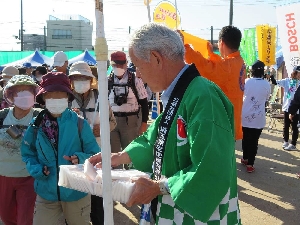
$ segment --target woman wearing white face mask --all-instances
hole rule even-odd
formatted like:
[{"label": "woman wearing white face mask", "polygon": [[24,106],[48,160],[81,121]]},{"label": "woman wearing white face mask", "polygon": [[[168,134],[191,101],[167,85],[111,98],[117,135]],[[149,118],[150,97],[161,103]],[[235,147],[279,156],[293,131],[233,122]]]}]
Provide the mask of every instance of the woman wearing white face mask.
[{"label": "woman wearing white face mask", "polygon": [[[71,81],[71,85],[73,89],[73,93],[76,99],[72,103],[71,108],[75,108],[79,110],[81,115],[86,119],[87,119],[93,129],[94,136],[96,137],[97,142],[100,147],[100,128],[99,107],[95,105],[97,105],[98,94],[97,85],[98,87],[97,81],[94,76],[89,65],[86,62],[80,61],[73,64],[72,65],[69,71],[69,77]],[[103,199],[97,196],[91,196],[91,220],[92,224],[97,225],[104,224],[104,220]],[[116,125],[116,120],[109,104],[109,114],[110,130],[114,129]]]},{"label": "woman wearing white face mask", "polygon": [[77,114],[68,108],[68,103],[74,99],[71,89],[70,81],[67,75],[59,72],[45,74],[42,78],[39,91],[36,97],[36,101],[40,104],[45,105],[46,109],[42,111],[27,130],[22,143],[21,151],[23,161],[26,163],[28,172],[35,178],[35,192],[37,193],[35,213],[33,221],[33,225],[38,225],[42,224],[46,225],[55,224],[62,213],[68,224],[77,225],[81,225],[90,224],[90,196],[84,193],[58,186],[59,165],[83,164],[86,159],[100,151],[98,144],[87,121],[82,119],[83,123],[79,129],[79,119]]},{"label": "woman wearing white face mask", "polygon": [[20,148],[21,148],[22,135],[24,134],[26,127],[28,127],[33,117],[37,116],[40,110],[32,108],[38,88],[33,79],[26,75],[14,75],[7,83],[4,89],[3,94],[5,99],[12,107],[0,110],[0,193],[1,202],[0,207],[0,216],[4,224],[26,224],[31,225],[33,220],[33,213],[35,200],[36,196],[33,184],[34,180],[27,171],[25,163],[22,161]]},{"label": "woman wearing white face mask", "polygon": [[[79,110],[81,115],[86,119],[87,119],[89,123],[93,129],[94,134],[99,145],[100,145],[100,119],[98,115],[99,107],[96,107],[98,96],[98,84],[96,79],[92,72],[90,67],[85,61],[80,61],[73,64],[72,65],[69,71],[69,76],[71,83],[72,88],[75,99],[71,102],[70,108],[75,108]],[[109,110],[110,130],[114,129],[116,125],[116,121],[110,106],[109,105]]]}]

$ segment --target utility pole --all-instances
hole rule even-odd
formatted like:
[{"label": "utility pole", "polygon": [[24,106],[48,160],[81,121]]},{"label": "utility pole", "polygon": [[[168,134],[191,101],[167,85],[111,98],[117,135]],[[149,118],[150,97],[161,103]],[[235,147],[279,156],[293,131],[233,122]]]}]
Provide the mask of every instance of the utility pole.
[{"label": "utility pole", "polygon": [[229,25],[232,25],[233,23],[233,0],[230,0],[230,4],[229,17]]},{"label": "utility pole", "polygon": [[21,50],[22,52],[24,47],[23,38],[23,0],[21,0],[21,27],[20,34],[21,46]]},{"label": "utility pole", "polygon": [[48,50],[47,49],[46,42],[46,26],[44,26],[44,51]]}]

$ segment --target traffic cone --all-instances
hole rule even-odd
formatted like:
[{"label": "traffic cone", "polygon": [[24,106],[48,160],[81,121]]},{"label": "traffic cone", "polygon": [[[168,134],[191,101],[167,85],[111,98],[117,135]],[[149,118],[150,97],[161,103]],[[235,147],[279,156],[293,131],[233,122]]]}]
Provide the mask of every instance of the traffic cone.
[{"label": "traffic cone", "polygon": [[155,96],[155,94],[153,98],[152,111],[151,117],[153,120],[156,119],[158,116],[157,108],[157,104]]}]

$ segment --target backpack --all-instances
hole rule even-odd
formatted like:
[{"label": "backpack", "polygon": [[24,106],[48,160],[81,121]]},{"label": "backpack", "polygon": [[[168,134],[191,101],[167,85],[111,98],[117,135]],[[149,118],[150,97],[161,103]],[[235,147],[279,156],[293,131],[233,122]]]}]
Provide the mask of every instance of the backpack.
[{"label": "backpack", "polygon": [[138,94],[138,92],[135,85],[135,74],[132,72],[128,70],[127,71],[128,75],[128,79],[127,84],[114,84],[114,75],[112,71],[108,78],[108,96],[110,95],[111,91],[112,90],[114,86],[122,87],[126,87],[127,86],[131,88],[138,102],[139,99]]},{"label": "backpack", "polygon": [[[34,130],[34,140],[36,140],[37,134],[38,129],[43,118],[45,113],[45,110],[41,110],[36,117],[36,118],[32,125],[31,123],[30,125],[33,126]],[[81,149],[83,149],[83,143],[81,135],[82,127],[83,129],[84,118],[82,116],[78,115],[77,114],[78,118],[77,123],[78,133],[80,140],[81,145]],[[34,148],[35,150],[35,146],[31,146]]]},{"label": "backpack", "polygon": [[[86,112],[94,112],[95,110],[95,108],[78,108],[83,114],[83,118],[86,119]],[[97,111],[99,112],[99,105],[97,105],[97,102],[99,93],[97,89],[92,89],[92,90],[94,94],[95,103],[95,107],[97,107]],[[71,109],[72,107],[72,102],[69,102],[68,107],[69,108]]]}]

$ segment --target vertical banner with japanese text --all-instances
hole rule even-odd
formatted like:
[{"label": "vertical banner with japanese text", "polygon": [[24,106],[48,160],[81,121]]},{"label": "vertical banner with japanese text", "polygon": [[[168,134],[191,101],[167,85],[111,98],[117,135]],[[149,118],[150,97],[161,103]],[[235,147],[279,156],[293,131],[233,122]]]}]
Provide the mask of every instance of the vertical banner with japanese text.
[{"label": "vertical banner with japanese text", "polygon": [[256,26],[257,37],[258,49],[258,59],[263,62],[264,62],[266,66],[270,66],[276,64],[275,53],[276,55],[276,28],[268,25],[260,25]]},{"label": "vertical banner with japanese text", "polygon": [[256,32],[255,28],[249,28],[251,29],[247,29],[246,35],[247,33],[246,39],[245,46],[246,44],[247,59],[246,64],[250,66],[251,65],[256,61],[256,57],[255,38]]},{"label": "vertical banner with japanese text", "polygon": [[265,26],[263,32],[264,32],[263,36],[264,38],[262,42],[262,50],[263,52],[261,61],[265,63],[266,66],[271,66],[275,64],[276,64],[275,53],[276,55],[276,28],[274,27],[269,26]]},{"label": "vertical banner with japanese text", "polygon": [[299,37],[300,31],[300,3],[295,3],[297,4],[292,4],[281,6],[276,7],[277,18],[278,28],[281,46],[282,46],[283,55],[285,62],[286,69],[289,76],[291,75],[294,66],[300,65],[300,54],[299,50],[300,36]]},{"label": "vertical banner with japanese text", "polygon": [[246,63],[247,59],[246,46],[246,35],[247,37],[246,31],[248,30],[244,30],[244,33],[240,43],[240,47],[239,49],[240,53],[246,64],[248,63]]},{"label": "vertical banner with japanese text", "polygon": [[258,55],[258,59],[262,61],[263,57],[263,47],[262,47],[264,39],[264,29],[265,25],[257,25],[256,28],[257,43]]}]

